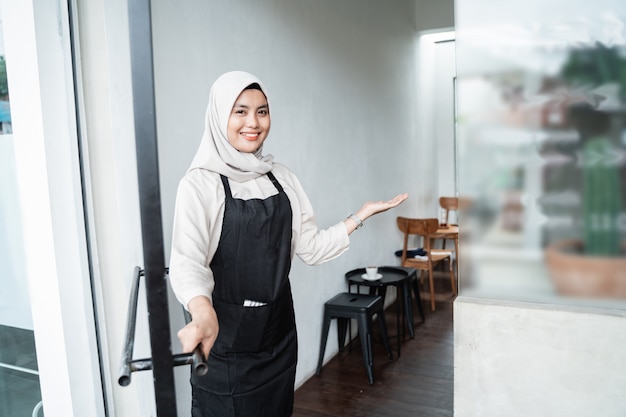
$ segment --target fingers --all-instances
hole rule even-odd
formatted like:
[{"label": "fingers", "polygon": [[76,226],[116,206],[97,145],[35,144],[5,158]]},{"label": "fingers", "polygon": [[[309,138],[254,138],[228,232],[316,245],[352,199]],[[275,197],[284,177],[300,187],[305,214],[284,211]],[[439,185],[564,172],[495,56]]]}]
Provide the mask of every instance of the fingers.
[{"label": "fingers", "polygon": [[200,326],[192,321],[180,330],[177,334],[181,343],[183,352],[189,353],[195,350],[196,346],[200,345],[205,358],[207,359],[217,336],[217,331],[210,327],[204,326]]},{"label": "fingers", "polygon": [[192,338],[181,336],[182,329],[179,333],[179,339],[181,340],[182,348],[183,353],[190,353],[194,351],[199,344],[204,357],[204,358],[208,359],[211,349],[214,343],[214,339],[209,339],[199,340],[195,338]]},{"label": "fingers", "polygon": [[408,193],[404,193],[396,196],[388,202],[392,207],[396,207],[408,198]]},{"label": "fingers", "polygon": [[390,201],[395,202],[401,202],[408,198],[408,194],[406,193],[402,193],[404,194],[400,194],[391,199]]},{"label": "fingers", "polygon": [[209,355],[214,343],[215,339],[210,340],[212,341],[208,341],[205,343],[201,343],[201,346],[203,354],[205,359],[208,359]]},{"label": "fingers", "polygon": [[381,204],[386,205],[397,206],[408,198],[408,193],[404,193],[396,196],[389,200],[385,201],[381,200],[374,202],[371,203],[373,204]]},{"label": "fingers", "polygon": [[177,334],[182,346],[183,353],[188,353],[192,352],[199,343],[201,339],[197,333],[192,331],[190,327],[191,323],[181,329]]},{"label": "fingers", "polygon": [[405,194],[400,194],[391,199],[387,201],[381,201],[373,203],[373,204],[378,205],[382,205],[385,210],[391,208],[395,207],[402,203],[403,202],[408,198],[408,193],[403,193]]}]

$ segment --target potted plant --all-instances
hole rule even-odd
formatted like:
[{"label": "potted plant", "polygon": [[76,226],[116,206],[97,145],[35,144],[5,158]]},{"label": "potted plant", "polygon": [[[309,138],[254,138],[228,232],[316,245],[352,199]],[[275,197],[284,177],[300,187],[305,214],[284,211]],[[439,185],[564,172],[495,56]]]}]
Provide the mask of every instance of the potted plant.
[{"label": "potted plant", "polygon": [[548,245],[546,252],[546,262],[557,291],[565,295],[610,298],[626,298],[626,254],[622,239],[625,217],[622,210],[624,196],[622,182],[626,160],[623,144],[626,114],[623,103],[626,96],[626,59],[616,47],[611,48],[598,44],[594,47],[572,50],[561,72],[561,78],[570,86],[595,86],[594,93],[588,91],[580,96],[586,99],[571,105],[567,117],[569,125],[575,127],[579,134],[578,149],[574,152],[581,175],[582,229],[582,238],[559,240]]}]

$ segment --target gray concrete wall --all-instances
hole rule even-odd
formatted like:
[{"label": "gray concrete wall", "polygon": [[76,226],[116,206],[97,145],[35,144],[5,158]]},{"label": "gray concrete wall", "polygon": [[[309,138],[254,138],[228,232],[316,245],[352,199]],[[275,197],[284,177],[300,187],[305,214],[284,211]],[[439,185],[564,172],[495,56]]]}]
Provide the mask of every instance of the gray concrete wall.
[{"label": "gray concrete wall", "polygon": [[621,417],[626,415],[626,404],[624,397],[626,386],[626,312],[622,310],[598,309],[515,302],[508,302],[460,297],[454,303],[455,383],[455,417],[536,417],[540,416],[561,417]]}]

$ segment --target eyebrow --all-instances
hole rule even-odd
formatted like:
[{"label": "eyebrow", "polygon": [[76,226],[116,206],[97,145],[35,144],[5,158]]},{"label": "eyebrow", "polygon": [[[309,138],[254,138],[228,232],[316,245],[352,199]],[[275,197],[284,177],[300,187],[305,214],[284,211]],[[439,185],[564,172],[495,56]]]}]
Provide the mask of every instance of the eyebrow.
[{"label": "eyebrow", "polygon": [[[249,109],[250,107],[244,104],[235,103],[235,104],[233,107]],[[268,104],[264,104],[260,106],[257,109],[269,108],[269,106]]]}]

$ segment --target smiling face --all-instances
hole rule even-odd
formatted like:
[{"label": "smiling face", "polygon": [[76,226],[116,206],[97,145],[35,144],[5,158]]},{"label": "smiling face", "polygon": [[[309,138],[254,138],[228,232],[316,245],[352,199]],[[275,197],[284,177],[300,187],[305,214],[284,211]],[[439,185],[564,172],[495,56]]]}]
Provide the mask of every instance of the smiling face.
[{"label": "smiling face", "polygon": [[270,118],[268,102],[263,92],[257,89],[245,89],[239,96],[235,102],[228,120],[227,129],[227,134],[229,142],[234,148],[241,152],[252,153],[258,150],[268,135],[270,128]]}]

